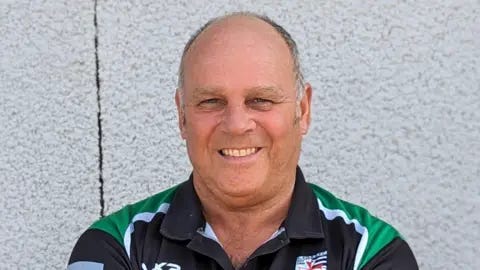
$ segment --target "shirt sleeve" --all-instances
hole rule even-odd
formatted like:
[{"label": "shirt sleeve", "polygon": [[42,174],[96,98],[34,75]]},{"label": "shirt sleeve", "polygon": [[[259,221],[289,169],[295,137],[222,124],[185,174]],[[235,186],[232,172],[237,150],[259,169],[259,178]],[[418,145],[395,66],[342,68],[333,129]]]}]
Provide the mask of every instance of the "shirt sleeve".
[{"label": "shirt sleeve", "polygon": [[361,270],[417,270],[419,269],[415,258],[410,248],[407,243],[402,238],[396,238],[386,246],[365,265]]},{"label": "shirt sleeve", "polygon": [[77,242],[72,252],[68,263],[67,270],[131,270],[132,268],[125,250],[122,245],[110,235],[103,231],[96,229],[89,229],[83,233]]}]

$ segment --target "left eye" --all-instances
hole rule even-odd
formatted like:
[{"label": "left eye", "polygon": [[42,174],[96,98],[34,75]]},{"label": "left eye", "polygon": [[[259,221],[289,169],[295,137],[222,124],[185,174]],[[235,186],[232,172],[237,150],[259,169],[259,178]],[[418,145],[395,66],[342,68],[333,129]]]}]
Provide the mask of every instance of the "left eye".
[{"label": "left eye", "polygon": [[265,99],[260,98],[256,98],[251,101],[254,104],[259,104],[268,103],[272,103],[272,101]]},{"label": "left eye", "polygon": [[250,108],[257,110],[264,111],[271,109],[274,102],[270,100],[261,98],[255,98],[248,101],[247,104]]}]

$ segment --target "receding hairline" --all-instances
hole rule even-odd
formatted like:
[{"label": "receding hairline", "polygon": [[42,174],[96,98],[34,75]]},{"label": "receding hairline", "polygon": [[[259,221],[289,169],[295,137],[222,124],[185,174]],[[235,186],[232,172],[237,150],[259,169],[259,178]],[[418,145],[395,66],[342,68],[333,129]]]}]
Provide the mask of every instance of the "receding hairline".
[{"label": "receding hairline", "polygon": [[225,27],[228,29],[237,25],[241,25],[246,20],[252,22],[257,22],[265,26],[269,29],[267,31],[271,30],[273,35],[276,35],[284,41],[285,45],[289,46],[284,40],[278,31],[276,31],[274,27],[266,21],[259,15],[247,13],[234,13],[214,18],[209,21],[196,32],[185,46],[183,57],[185,60],[190,53],[201,39],[211,31],[211,28],[219,28]]},{"label": "receding hairline", "polygon": [[293,71],[297,86],[297,97],[302,96],[303,94],[303,89],[304,85],[303,78],[300,67],[297,45],[289,33],[282,27],[268,17],[251,12],[236,12],[217,17],[210,20],[196,31],[190,38],[186,44],[183,51],[178,74],[178,86],[179,90],[183,87],[184,77],[185,61],[191,49],[200,36],[210,27],[219,23],[238,17],[242,17],[257,20],[268,25],[280,36],[287,46],[292,60],[293,67]]}]

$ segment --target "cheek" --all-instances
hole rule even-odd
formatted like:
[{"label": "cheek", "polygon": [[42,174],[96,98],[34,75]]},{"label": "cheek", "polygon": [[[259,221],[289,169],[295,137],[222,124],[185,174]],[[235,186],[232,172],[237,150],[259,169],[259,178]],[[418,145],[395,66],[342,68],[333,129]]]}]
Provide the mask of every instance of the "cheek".
[{"label": "cheek", "polygon": [[196,145],[200,144],[201,145],[206,146],[208,142],[208,139],[214,131],[218,123],[217,117],[213,116],[206,116],[198,113],[192,112],[187,112],[185,120],[185,128],[187,139],[187,143],[190,143],[192,145]]},{"label": "cheek", "polygon": [[273,113],[271,114],[264,115],[259,119],[259,123],[264,130],[272,140],[274,144],[289,138],[293,135],[298,128],[295,123],[294,114],[285,114]]}]

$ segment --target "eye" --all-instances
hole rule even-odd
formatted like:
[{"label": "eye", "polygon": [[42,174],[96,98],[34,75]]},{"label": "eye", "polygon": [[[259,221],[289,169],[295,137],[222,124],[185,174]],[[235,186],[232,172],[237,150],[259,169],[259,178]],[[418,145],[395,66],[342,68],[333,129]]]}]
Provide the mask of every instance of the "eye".
[{"label": "eye", "polygon": [[252,99],[247,101],[247,105],[252,108],[258,110],[270,110],[274,103],[272,100],[261,98],[254,98]]},{"label": "eye", "polygon": [[213,98],[209,99],[203,100],[199,103],[202,104],[215,104],[219,102],[219,99]]},{"label": "eye", "polygon": [[251,101],[254,103],[259,103],[257,104],[264,103],[271,103],[272,101],[266,99],[260,98],[256,98]]},{"label": "eye", "polygon": [[207,98],[209,99],[205,99],[199,102],[197,106],[201,109],[211,110],[218,109],[219,109],[223,107],[225,103],[222,99],[216,98]]}]

